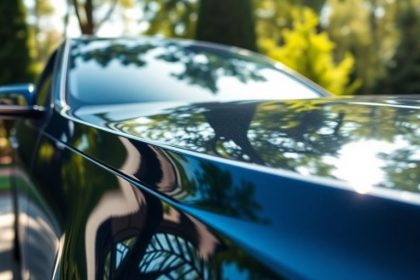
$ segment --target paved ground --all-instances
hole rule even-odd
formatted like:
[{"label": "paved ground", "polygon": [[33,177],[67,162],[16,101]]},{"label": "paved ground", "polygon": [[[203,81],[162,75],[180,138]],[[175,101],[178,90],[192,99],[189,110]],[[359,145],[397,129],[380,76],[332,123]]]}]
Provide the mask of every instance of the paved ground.
[{"label": "paved ground", "polygon": [[3,176],[5,174],[0,174],[0,280],[16,279],[20,279],[19,274],[19,270],[17,265],[13,257],[13,245],[14,235],[13,226],[14,220],[13,205],[11,191],[8,178]]}]

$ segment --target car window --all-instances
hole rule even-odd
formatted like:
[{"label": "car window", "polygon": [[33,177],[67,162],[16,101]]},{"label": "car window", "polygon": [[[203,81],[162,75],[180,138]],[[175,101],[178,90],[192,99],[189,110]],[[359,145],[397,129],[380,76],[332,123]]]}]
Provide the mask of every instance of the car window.
[{"label": "car window", "polygon": [[67,87],[69,102],[74,108],[79,104],[117,104],[143,102],[172,101],[190,101],[199,102],[230,100],[315,98],[323,95],[322,91],[316,89],[310,84],[279,68],[274,63],[259,55],[236,48],[223,48],[219,46],[183,41],[173,41],[153,39],[131,40],[76,40],[72,42],[69,66]]},{"label": "car window", "polygon": [[56,51],[50,58],[48,61],[46,66],[38,82],[36,93],[36,97],[35,102],[36,105],[41,106],[50,107],[48,106],[47,105],[50,100],[52,84],[53,76],[53,70],[56,57]]},{"label": "car window", "polygon": [[40,86],[37,91],[36,101],[36,105],[48,107],[47,104],[47,102],[49,99],[51,88],[52,79],[52,75],[48,75]]}]

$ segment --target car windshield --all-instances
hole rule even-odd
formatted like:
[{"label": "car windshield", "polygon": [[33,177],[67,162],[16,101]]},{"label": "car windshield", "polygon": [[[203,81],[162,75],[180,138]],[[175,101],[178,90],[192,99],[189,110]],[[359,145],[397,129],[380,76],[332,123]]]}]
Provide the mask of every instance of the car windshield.
[{"label": "car windshield", "polygon": [[150,39],[139,40],[119,39],[105,39],[92,41],[85,39],[72,40],[71,47],[68,74],[68,102],[73,106],[100,104],[119,104],[143,102],[180,101],[202,102],[224,100],[271,99],[283,99],[312,98],[324,95],[322,91],[308,82],[295,77],[270,61],[259,55],[241,49],[221,47],[217,45],[172,40]]}]

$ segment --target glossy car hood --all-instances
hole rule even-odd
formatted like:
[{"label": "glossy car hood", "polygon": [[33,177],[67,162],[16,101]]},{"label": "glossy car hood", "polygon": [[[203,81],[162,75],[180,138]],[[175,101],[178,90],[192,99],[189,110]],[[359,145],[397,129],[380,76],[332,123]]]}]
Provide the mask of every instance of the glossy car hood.
[{"label": "glossy car hood", "polygon": [[155,144],[173,147],[227,159],[279,169],[292,171],[305,176],[320,176],[349,182],[356,190],[363,193],[375,186],[412,192],[420,192],[420,103],[418,97],[364,97],[362,98],[329,98],[305,100],[257,101],[231,101],[212,103],[148,103],[112,106],[93,106],[80,108],[71,114],[82,121],[113,131],[118,134]]}]

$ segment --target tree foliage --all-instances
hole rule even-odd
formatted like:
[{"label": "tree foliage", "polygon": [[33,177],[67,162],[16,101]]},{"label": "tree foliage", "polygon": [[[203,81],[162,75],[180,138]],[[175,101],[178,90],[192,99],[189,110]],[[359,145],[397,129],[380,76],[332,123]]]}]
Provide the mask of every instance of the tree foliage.
[{"label": "tree foliage", "polygon": [[284,41],[282,33],[283,29],[292,28],[294,19],[294,10],[301,10],[306,7],[313,9],[318,15],[325,4],[326,0],[302,0],[298,1],[292,0],[285,0],[281,1],[273,0],[255,0],[254,2],[257,30],[258,39],[266,38],[267,37],[274,40],[278,45],[283,45]]},{"label": "tree foliage", "polygon": [[258,0],[254,1],[256,21],[256,30],[258,39],[269,38],[278,43],[279,44],[283,43],[282,35],[281,33],[284,28],[291,28],[293,19],[291,11],[293,4],[289,0],[284,1],[266,0]]},{"label": "tree foliage", "polygon": [[[261,52],[284,62],[299,72],[335,93],[404,93],[419,92],[418,71],[418,61],[420,0],[253,0],[233,0],[229,1],[213,0],[67,0],[69,7],[73,7],[63,19],[65,26],[70,22],[69,18],[74,17],[77,21],[83,34],[93,35],[102,34],[109,28],[111,21],[122,20],[121,35],[143,34],[204,40],[242,47],[253,50],[259,48]],[[37,0],[28,6],[30,15],[28,19],[31,34],[29,42],[31,56],[36,63],[37,69],[41,69],[44,61],[62,38],[63,30],[59,27],[51,25],[52,19],[58,15],[54,0]],[[7,13],[8,7],[0,12]],[[314,12],[306,12],[309,7]],[[6,33],[9,29],[4,29],[1,33]],[[5,24],[9,25],[10,20],[6,20]],[[12,14],[8,13],[4,19]]]},{"label": "tree foliage", "polygon": [[317,31],[319,20],[316,14],[309,8],[297,9],[295,8],[293,14],[293,24],[292,28],[283,30],[282,37],[284,41],[284,45],[280,45],[271,38],[261,38],[260,43],[261,50],[266,54],[271,57],[282,62],[296,71],[300,73],[324,87],[331,92],[338,94],[345,94],[352,93],[358,85],[358,83],[350,83],[350,75],[352,71],[354,63],[353,57],[348,52],[342,60],[337,63],[334,61],[333,52],[335,45],[329,38],[327,33]]},{"label": "tree foliage", "polygon": [[147,27],[144,33],[150,35],[160,34],[167,37],[188,38],[194,38],[195,30],[197,20],[198,0],[143,0],[144,6],[143,5],[144,17],[142,21]]},{"label": "tree foliage", "polygon": [[191,38],[241,47],[253,50],[256,50],[256,41],[254,17],[252,0],[237,0],[233,1],[207,0],[144,0],[144,19],[141,21],[147,25],[146,29],[144,33],[150,35],[163,35],[168,37]]},{"label": "tree foliage", "polygon": [[[99,1],[91,0],[71,0],[79,25],[82,34],[89,35],[95,35],[99,28],[107,21],[108,21],[114,12],[117,6],[124,7],[122,8],[131,7],[136,3],[132,0],[103,0]],[[102,8],[107,5],[107,9],[103,15],[99,15],[100,8]]]},{"label": "tree foliage", "polygon": [[0,65],[2,66],[0,69],[0,84],[27,82],[31,81],[30,57],[28,45],[28,28],[26,22],[26,13],[23,4],[21,0],[15,0],[13,1],[0,1],[0,23],[2,27],[0,30],[0,42],[2,42],[0,50]]},{"label": "tree foliage", "polygon": [[[362,87],[357,91],[360,93],[373,93],[373,89],[379,79],[385,75],[385,66],[390,60],[395,50],[397,39],[397,29],[394,23],[397,12],[396,9],[399,1],[379,0],[328,0],[329,9],[325,16],[324,28],[336,43],[335,56],[339,58],[343,57],[347,52],[351,52],[355,58],[355,71],[354,75],[362,81]],[[358,11],[356,14],[348,11]]]},{"label": "tree foliage", "polygon": [[387,66],[386,71],[386,75],[378,82],[376,92],[384,94],[407,94],[420,93],[420,85],[419,81],[420,73],[420,45],[419,41],[420,35],[420,9],[415,7],[413,2],[408,1],[406,2],[400,3],[399,9],[401,10],[398,14],[397,22],[400,32],[400,39],[394,55],[392,59]]},{"label": "tree foliage", "polygon": [[55,26],[50,24],[51,19],[56,13],[52,0],[38,0],[34,1],[34,5],[28,8],[28,12],[30,20],[28,20],[29,36],[29,45],[31,52],[32,65],[35,74],[39,74],[44,67],[44,65],[53,51],[62,40],[63,30],[58,30]]}]

